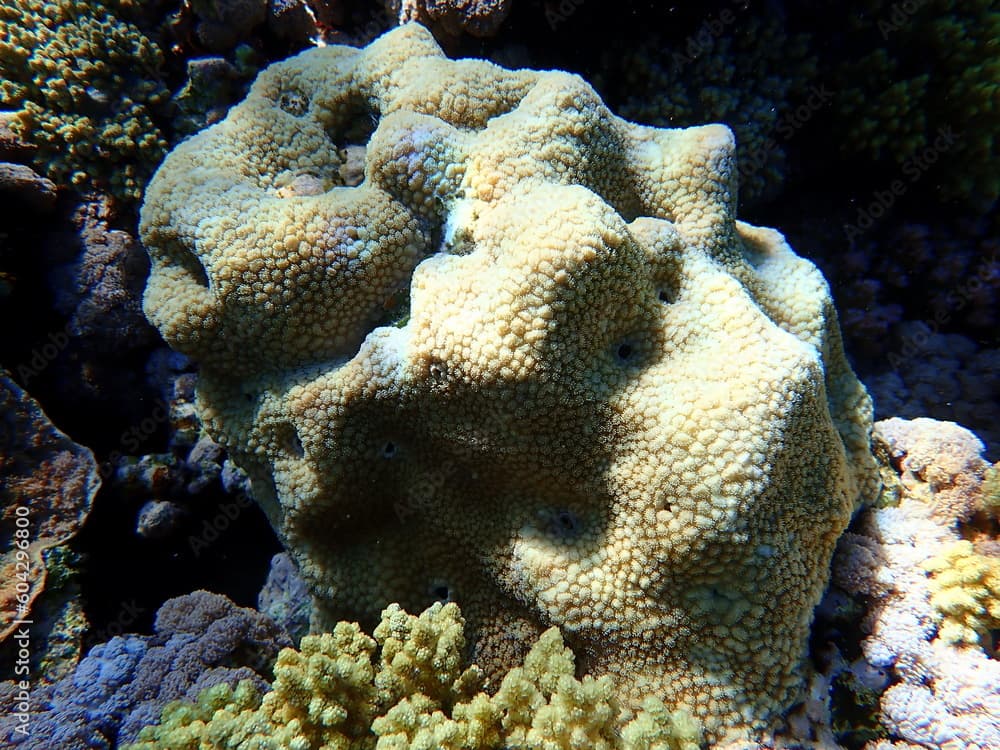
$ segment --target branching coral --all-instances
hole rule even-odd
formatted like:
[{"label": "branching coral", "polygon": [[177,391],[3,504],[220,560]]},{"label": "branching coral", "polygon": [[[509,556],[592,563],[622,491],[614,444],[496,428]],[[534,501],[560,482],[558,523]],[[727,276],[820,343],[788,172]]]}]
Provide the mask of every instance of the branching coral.
[{"label": "branching coral", "polygon": [[278,657],[272,690],[263,695],[250,683],[214,686],[200,695],[197,704],[176,703],[165,708],[161,724],[144,729],[129,750],[181,750],[185,748],[251,750],[326,750],[334,748],[357,750],[486,750],[510,747],[567,750],[698,750],[701,734],[698,725],[682,712],[669,713],[656,699],[649,699],[637,717],[622,728],[619,723],[619,710],[609,678],[574,678],[574,658],[555,627],[545,632],[518,667],[505,676],[498,692],[492,697],[477,691],[483,679],[477,667],[462,668],[464,646],[463,623],[456,605],[435,605],[416,618],[394,606],[386,609],[372,639],[362,633],[356,624],[339,623],[330,634],[304,637],[300,651],[285,648]]},{"label": "branching coral", "polygon": [[10,127],[22,138],[37,147],[35,162],[56,184],[79,186],[95,185],[106,188],[123,201],[137,201],[148,178],[165,153],[167,144],[155,123],[155,109],[169,97],[157,73],[163,59],[159,50],[137,27],[116,16],[116,0],[25,0],[0,6],[0,108],[17,110]]},{"label": "branching coral", "polygon": [[900,164],[904,178],[914,179],[939,163],[948,163],[948,170],[937,170],[933,184],[950,196],[969,201],[978,207],[989,207],[1000,194],[1000,180],[994,167],[1000,147],[1000,109],[996,82],[1000,77],[1000,13],[994,0],[928,0],[908,5],[885,0],[868,0],[863,11],[855,10],[849,15],[853,48],[849,62],[836,63],[835,74],[839,91],[836,109],[838,127],[844,131],[844,150],[870,157],[888,156]]}]

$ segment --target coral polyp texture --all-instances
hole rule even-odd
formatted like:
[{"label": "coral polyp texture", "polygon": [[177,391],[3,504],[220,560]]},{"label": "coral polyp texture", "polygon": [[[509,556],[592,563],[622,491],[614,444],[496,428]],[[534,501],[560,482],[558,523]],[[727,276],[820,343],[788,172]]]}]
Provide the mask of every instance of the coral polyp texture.
[{"label": "coral polyp texture", "polygon": [[128,13],[127,0],[20,0],[0,5],[0,108],[13,110],[12,131],[36,148],[34,163],[56,184],[84,189],[98,186],[125,203],[138,202],[146,181],[167,150],[167,143],[156,123],[156,114],[170,96],[158,73],[164,59],[159,49],[138,27],[118,16]]},{"label": "coral polyp texture", "polygon": [[[303,573],[317,602],[314,629],[352,618],[372,626],[388,602],[417,612],[438,598],[462,604],[472,659],[484,669],[492,690],[544,629],[558,625],[583,674],[611,677],[622,705],[633,711],[650,693],[701,720],[710,738],[747,735],[789,704],[801,684],[803,655],[812,611],[826,582],[832,549],[859,502],[875,495],[879,479],[869,449],[871,402],[846,363],[828,288],[817,268],[794,254],[777,232],[737,222],[733,135],[722,125],[673,130],[634,125],[613,115],[580,77],[556,71],[510,71],[481,60],[449,61],[423,27],[407,24],[360,50],[337,45],[308,51],[267,69],[225,120],[178,146],[152,180],[142,213],[141,232],[153,262],[144,309],[169,342],[200,363],[199,409],[209,431],[251,476],[255,495]],[[348,166],[363,151],[363,179]]]},{"label": "coral polyp texture", "polygon": [[494,697],[477,692],[483,676],[477,667],[462,668],[464,646],[463,621],[454,602],[443,607],[438,602],[417,618],[394,606],[387,608],[371,638],[354,623],[339,622],[331,633],[303,638],[300,651],[284,648],[276,661],[272,689],[263,696],[254,682],[220,683],[200,693],[197,704],[176,702],[165,707],[160,724],[142,729],[137,742],[122,750],[171,750],[185,748],[238,748],[242,750],[324,750],[338,748],[357,750],[490,750],[510,747],[555,750],[699,750],[700,728],[683,712],[668,712],[660,701],[648,699],[635,719],[621,727],[610,678],[574,678],[574,658],[555,627],[545,632],[528,654],[523,665],[510,670]]},{"label": "coral polyp texture", "polygon": [[997,576],[998,548],[995,521],[976,531],[991,507],[983,442],[959,425],[922,418],[909,421],[894,418],[876,423],[874,437],[877,451],[888,459],[887,492],[876,507],[865,509],[839,543],[834,561],[830,600],[843,602],[843,593],[862,606],[863,616],[850,618],[863,632],[859,650],[856,641],[850,645],[848,657],[861,704],[877,708],[878,736],[892,740],[867,742],[863,750],[906,748],[989,750],[1000,747],[1000,662],[995,658],[990,629],[997,629]]}]

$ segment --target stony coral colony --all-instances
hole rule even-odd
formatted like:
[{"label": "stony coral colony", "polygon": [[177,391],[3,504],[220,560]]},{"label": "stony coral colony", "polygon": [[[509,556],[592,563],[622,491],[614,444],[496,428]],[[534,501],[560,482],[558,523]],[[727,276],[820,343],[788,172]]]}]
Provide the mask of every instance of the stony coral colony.
[{"label": "stony coral colony", "polygon": [[[423,26],[405,25],[363,49],[334,45],[304,53],[266,69],[229,117],[178,146],[148,184],[168,148],[163,132],[193,130],[218,119],[196,92],[170,103],[155,31],[129,3],[21,2],[0,10],[2,97],[13,132],[34,147],[34,164],[59,186],[97,186],[133,207],[145,196],[140,231],[152,263],[144,309],[169,345],[199,364],[197,409],[189,385],[174,393],[166,420],[195,436],[177,474],[249,475],[252,492],[291,555],[301,597],[314,599],[313,629],[295,648],[275,624],[200,593],[163,609],[154,636],[113,638],[41,692],[37,717],[71,748],[118,739],[142,748],[525,747],[689,748],[793,740],[818,746],[998,746],[993,650],[998,592],[992,486],[975,437],[945,431],[943,442],[890,424],[875,431],[877,466],[870,452],[872,404],[846,361],[829,287],[778,233],[736,220],[736,193],[760,201],[781,187],[787,165],[772,143],[777,125],[764,103],[808,92],[817,67],[806,37],[794,36],[795,65],[722,33],[709,34],[699,54],[663,60],[654,44],[622,59],[631,87],[619,120],[590,86],[573,74],[506,69],[483,60],[450,61]],[[813,612],[825,589],[832,558],[834,579],[819,611],[834,621],[861,606],[862,658],[838,642],[823,671],[805,657]],[[189,4],[198,44],[237,56],[223,2]],[[453,37],[467,27],[430,1],[390,9]],[[836,112],[860,133],[894,133],[870,96]],[[907,121],[933,135],[935,89],[914,72],[902,99],[930,119]],[[156,684],[157,665],[184,652],[187,675],[144,697],[130,694],[129,684]],[[826,691],[869,709],[850,729],[831,713]],[[903,162],[920,152],[920,132],[879,142]],[[906,79],[914,61],[877,56],[888,81]],[[185,624],[230,622],[224,646]],[[93,481],[63,522],[75,530],[92,502]],[[130,464],[128,477],[155,485],[165,469]],[[990,194],[977,157],[963,178]],[[760,21],[760,39],[783,38],[778,18]],[[725,127],[701,126],[704,115],[736,121],[736,143]],[[949,9],[945,27],[988,9]],[[960,102],[978,97],[973,65]],[[93,693],[76,695],[73,686],[94,673]],[[82,448],[74,471],[95,473]],[[211,70],[245,77],[224,60]],[[641,88],[654,80],[662,102]],[[921,34],[903,23],[891,34]]]}]

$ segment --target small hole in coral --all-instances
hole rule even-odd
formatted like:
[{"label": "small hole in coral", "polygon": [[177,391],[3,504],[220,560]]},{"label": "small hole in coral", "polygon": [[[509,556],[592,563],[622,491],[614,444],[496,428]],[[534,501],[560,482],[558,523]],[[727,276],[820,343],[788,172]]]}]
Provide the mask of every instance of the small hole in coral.
[{"label": "small hole in coral", "polygon": [[447,583],[441,581],[437,581],[432,583],[429,589],[429,593],[434,600],[444,603],[452,601],[451,590]]},{"label": "small hole in coral", "polygon": [[582,532],[582,522],[578,514],[568,509],[562,508],[558,509],[546,509],[540,512],[543,530],[550,536],[562,541],[569,541],[578,538]]},{"label": "small hole in coral", "polygon": [[626,360],[630,358],[634,351],[633,347],[629,343],[620,344],[617,350],[617,354],[618,358],[622,360]]},{"label": "small hole in coral", "polygon": [[187,281],[195,284],[204,289],[209,289],[210,283],[206,270],[195,254],[188,248],[178,244],[169,248],[167,254],[170,260],[183,271]]},{"label": "small hole in coral", "polygon": [[562,510],[557,513],[555,520],[558,532],[564,535],[571,535],[576,534],[579,528],[579,521],[576,516],[568,511]]},{"label": "small hole in coral", "polygon": [[393,458],[397,452],[397,447],[392,441],[385,443],[382,450],[382,454],[384,458],[389,459]]},{"label": "small hole in coral", "polygon": [[199,286],[207,289],[209,286],[209,280],[206,272],[203,266],[199,262],[195,261],[187,268],[192,278]]},{"label": "small hole in coral", "polygon": [[660,289],[658,293],[658,298],[661,302],[666,303],[674,303],[674,295],[670,293],[667,289]]},{"label": "small hole in coral", "polygon": [[300,117],[308,111],[308,98],[298,92],[283,92],[278,99],[278,106],[284,111],[296,117]]},{"label": "small hole in coral", "polygon": [[447,378],[447,367],[442,363],[432,363],[429,368],[430,375],[436,382],[444,382]]},{"label": "small hole in coral", "polygon": [[280,429],[280,439],[281,445],[286,454],[299,459],[305,455],[304,447],[298,434],[293,425],[287,424]]}]

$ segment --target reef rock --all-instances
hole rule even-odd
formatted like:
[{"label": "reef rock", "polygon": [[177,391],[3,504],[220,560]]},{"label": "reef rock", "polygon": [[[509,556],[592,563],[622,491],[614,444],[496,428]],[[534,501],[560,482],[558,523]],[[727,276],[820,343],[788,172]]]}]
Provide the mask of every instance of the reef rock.
[{"label": "reef rock", "polygon": [[[461,603],[473,656],[493,680],[520,661],[537,634],[555,624],[579,657],[579,671],[612,676],[622,703],[635,709],[649,693],[701,720],[711,738],[746,736],[791,702],[803,683],[802,659],[813,609],[825,585],[834,544],[860,502],[875,495],[879,479],[869,448],[871,402],[846,362],[828,288],[817,268],[794,254],[778,233],[737,222],[733,134],[722,125],[673,130],[633,125],[613,115],[586,82],[565,72],[510,71],[481,60],[448,61],[425,29],[409,24],[360,50],[337,45],[311,50],[267,69],[227,119],[180,145],[159,169],[142,210],[141,233],[153,263],[144,308],[169,343],[201,364],[198,406],[207,428],[252,478],[254,491],[318,602],[315,629],[348,617],[372,625],[388,602],[418,612],[437,598]],[[364,181],[347,185],[344,165],[364,145]]]},{"label": "reef rock", "polygon": [[0,535],[5,542],[0,550],[0,570],[3,574],[0,590],[0,642],[4,641],[30,618],[33,602],[43,592],[48,571],[43,553],[66,543],[82,528],[101,483],[96,460],[89,449],[74,442],[51,423],[37,402],[14,382],[5,370],[0,370]]},{"label": "reef rock", "polygon": [[248,684],[263,690],[267,684],[262,675],[269,675],[278,652],[291,644],[287,635],[270,619],[251,609],[239,607],[223,596],[205,591],[198,591],[166,601],[157,613],[153,636],[129,634],[117,636],[92,648],[71,673],[52,685],[32,687],[28,725],[31,730],[25,733],[18,704],[18,683],[11,681],[0,683],[0,741],[6,746],[26,750],[109,750],[135,739],[139,731],[159,718],[165,706],[181,699],[194,700],[200,692],[222,684]]},{"label": "reef rock", "polygon": [[419,21],[445,35],[456,37],[464,33],[479,37],[489,37],[494,35],[506,19],[511,9],[511,0],[383,0],[387,11],[398,19],[400,23]]}]

